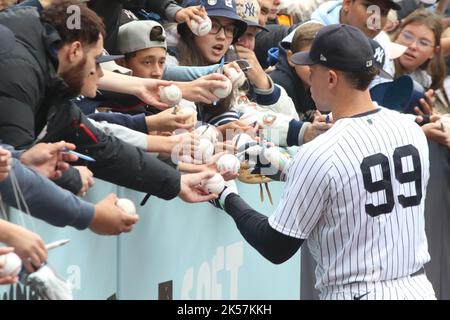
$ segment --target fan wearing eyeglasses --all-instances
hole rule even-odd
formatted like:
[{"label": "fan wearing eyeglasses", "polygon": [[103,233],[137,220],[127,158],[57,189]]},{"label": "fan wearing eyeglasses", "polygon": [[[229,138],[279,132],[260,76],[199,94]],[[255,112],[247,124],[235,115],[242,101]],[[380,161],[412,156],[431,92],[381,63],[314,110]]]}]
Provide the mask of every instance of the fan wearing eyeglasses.
[{"label": "fan wearing eyeglasses", "polygon": [[443,145],[449,146],[449,134],[443,130],[439,122],[439,114],[449,114],[449,103],[444,94],[436,96],[434,91],[443,88],[444,81],[446,76],[446,67],[443,57],[441,44],[441,40],[443,29],[440,16],[424,9],[418,9],[404,19],[397,34],[395,35],[394,40],[397,43],[408,47],[404,54],[394,60],[396,72],[394,76],[408,75],[421,84],[426,90],[425,99],[421,99],[421,109],[415,108],[416,114],[435,114],[431,119],[431,123],[425,124],[422,128],[428,139]]},{"label": "fan wearing eyeglasses", "polygon": [[442,87],[446,74],[444,61],[441,49],[441,38],[443,30],[440,16],[434,13],[421,9],[423,10],[416,10],[404,19],[399,31],[394,38],[394,42],[408,47],[405,53],[395,60],[396,76],[408,74],[416,81],[420,83],[425,89],[438,89]]},{"label": "fan wearing eyeglasses", "polygon": [[[236,9],[235,1],[227,0],[216,0],[203,3],[209,18],[211,19],[212,25],[210,32],[203,36],[194,35],[186,23],[180,23],[177,27],[180,38],[177,47],[178,54],[177,57],[180,65],[189,66],[205,66],[219,63],[223,57],[227,60],[231,60],[229,56],[231,53],[229,49],[246,30],[247,25],[236,13]],[[202,4],[202,1],[196,0],[189,0],[183,5],[195,5]]]},{"label": "fan wearing eyeglasses", "polygon": [[[178,23],[177,30],[180,37],[176,48],[170,48],[172,53],[175,52],[180,66],[208,66],[224,62],[236,60],[237,56],[232,47],[244,33],[247,28],[247,23],[239,17],[236,12],[236,0],[211,0],[207,1],[199,0],[189,0],[183,2],[183,6],[203,5],[206,12],[212,23],[211,29],[209,33],[203,36],[198,36],[193,34],[187,23]],[[253,128],[247,126],[241,125],[235,120],[239,120],[239,114],[231,108],[231,102],[233,94],[232,93],[227,97],[221,99],[213,104],[197,103],[198,120],[218,127],[219,131],[225,132],[227,124],[233,122],[238,125],[241,130],[245,131]]]}]

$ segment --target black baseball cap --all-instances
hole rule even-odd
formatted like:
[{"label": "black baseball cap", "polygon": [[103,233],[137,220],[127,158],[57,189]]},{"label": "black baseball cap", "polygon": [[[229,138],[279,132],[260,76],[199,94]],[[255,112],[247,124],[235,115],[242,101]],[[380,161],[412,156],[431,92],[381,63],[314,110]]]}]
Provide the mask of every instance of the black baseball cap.
[{"label": "black baseball cap", "polygon": [[369,37],[368,38],[374,52],[374,65],[379,69],[380,73],[379,75],[384,78],[391,80],[393,80],[393,76],[383,69],[385,63],[386,55],[385,51],[381,45],[376,41]]},{"label": "black baseball cap", "polygon": [[322,28],[316,35],[313,41],[309,52],[299,52],[292,55],[291,60],[294,64],[301,65],[310,65],[319,64],[334,69],[346,72],[353,72],[357,73],[369,71],[374,65],[376,67],[374,55],[375,53],[369,40],[358,28],[344,24],[334,24]]},{"label": "black baseball cap", "polygon": [[8,53],[14,50],[16,42],[16,39],[14,33],[8,28],[3,25],[0,24],[0,55]]}]

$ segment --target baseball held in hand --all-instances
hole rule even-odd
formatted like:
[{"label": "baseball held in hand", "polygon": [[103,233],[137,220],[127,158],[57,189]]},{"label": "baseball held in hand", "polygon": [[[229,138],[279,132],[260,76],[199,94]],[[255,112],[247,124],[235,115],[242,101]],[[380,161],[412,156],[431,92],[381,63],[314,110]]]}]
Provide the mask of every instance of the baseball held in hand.
[{"label": "baseball held in hand", "polygon": [[163,87],[160,92],[160,98],[162,102],[167,104],[170,106],[174,106],[180,103],[180,102],[182,98],[182,93],[180,89],[175,85],[168,85],[170,86]]},{"label": "baseball held in hand", "polygon": [[231,174],[235,174],[239,173],[240,167],[240,163],[237,157],[231,154],[226,154],[222,156],[218,159],[217,165],[217,169],[221,172],[225,171],[229,171]]},{"label": "baseball held in hand", "polygon": [[194,158],[197,160],[203,162],[201,163],[206,163],[211,158],[214,153],[214,144],[210,141],[209,140],[204,138],[200,138],[200,142],[198,148],[194,153]]},{"label": "baseball held in hand", "polygon": [[18,257],[16,253],[12,252],[6,254],[0,255],[0,277],[5,277],[9,276],[14,277],[18,275],[22,267],[22,262],[20,258]]},{"label": "baseball held in hand", "polygon": [[208,140],[214,144],[218,141],[219,134],[220,134],[216,127],[213,125],[206,124],[208,125],[202,125],[196,128],[195,130],[198,135],[203,139],[203,138]]},{"label": "baseball held in hand", "polygon": [[253,138],[249,135],[245,133],[241,133],[239,134],[234,136],[232,140],[232,144],[238,149],[240,148],[247,143],[254,142]]},{"label": "baseball held in hand", "polygon": [[209,17],[205,17],[199,24],[196,20],[191,20],[191,32],[198,36],[203,36],[207,35],[210,31],[212,26],[212,23]]},{"label": "baseball held in hand", "polygon": [[225,82],[226,86],[226,88],[218,88],[213,91],[213,93],[217,98],[221,99],[225,98],[230,94],[232,89],[232,85],[231,80],[230,81],[227,77]]},{"label": "baseball held in hand", "polygon": [[234,68],[230,68],[228,71],[228,75],[233,85],[239,87],[243,85],[245,81],[245,76],[243,72],[242,71],[238,71]]},{"label": "baseball held in hand", "polygon": [[134,203],[130,200],[125,198],[121,198],[116,202],[116,206],[117,206],[127,213],[127,214],[132,215],[136,214],[136,209]]},{"label": "baseball held in hand", "polygon": [[225,186],[223,177],[220,174],[216,173],[213,177],[206,181],[206,183],[204,185],[204,189],[209,193],[214,193],[218,194],[223,191],[223,190]]}]

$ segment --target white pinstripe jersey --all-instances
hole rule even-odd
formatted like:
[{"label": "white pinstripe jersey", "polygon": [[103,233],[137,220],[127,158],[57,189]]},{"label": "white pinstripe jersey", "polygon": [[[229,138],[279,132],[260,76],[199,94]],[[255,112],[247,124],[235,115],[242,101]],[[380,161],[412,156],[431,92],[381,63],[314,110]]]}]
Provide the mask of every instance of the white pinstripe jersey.
[{"label": "white pinstripe jersey", "polygon": [[282,198],[275,212],[269,219],[270,226],[282,233],[297,238],[306,239],[311,252],[318,264],[316,271],[318,289],[331,285],[340,285],[355,282],[388,280],[406,276],[416,271],[430,260],[424,226],[424,209],[425,191],[429,176],[429,158],[426,138],[421,128],[406,116],[383,108],[379,108],[372,112],[338,120],[330,130],[300,148],[288,169],[286,185]]}]

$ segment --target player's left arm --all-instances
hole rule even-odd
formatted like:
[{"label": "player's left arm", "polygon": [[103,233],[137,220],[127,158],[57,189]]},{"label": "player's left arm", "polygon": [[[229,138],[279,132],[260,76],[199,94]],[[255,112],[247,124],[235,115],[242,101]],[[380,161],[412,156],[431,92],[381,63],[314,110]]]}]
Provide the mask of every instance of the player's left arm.
[{"label": "player's left arm", "polygon": [[272,228],[269,224],[268,217],[254,210],[238,195],[232,192],[228,192],[226,188],[221,197],[224,201],[224,209],[234,220],[239,230],[246,241],[268,260],[275,264],[280,264],[286,261],[295,254],[303,243],[304,239],[294,238],[283,234]]}]

